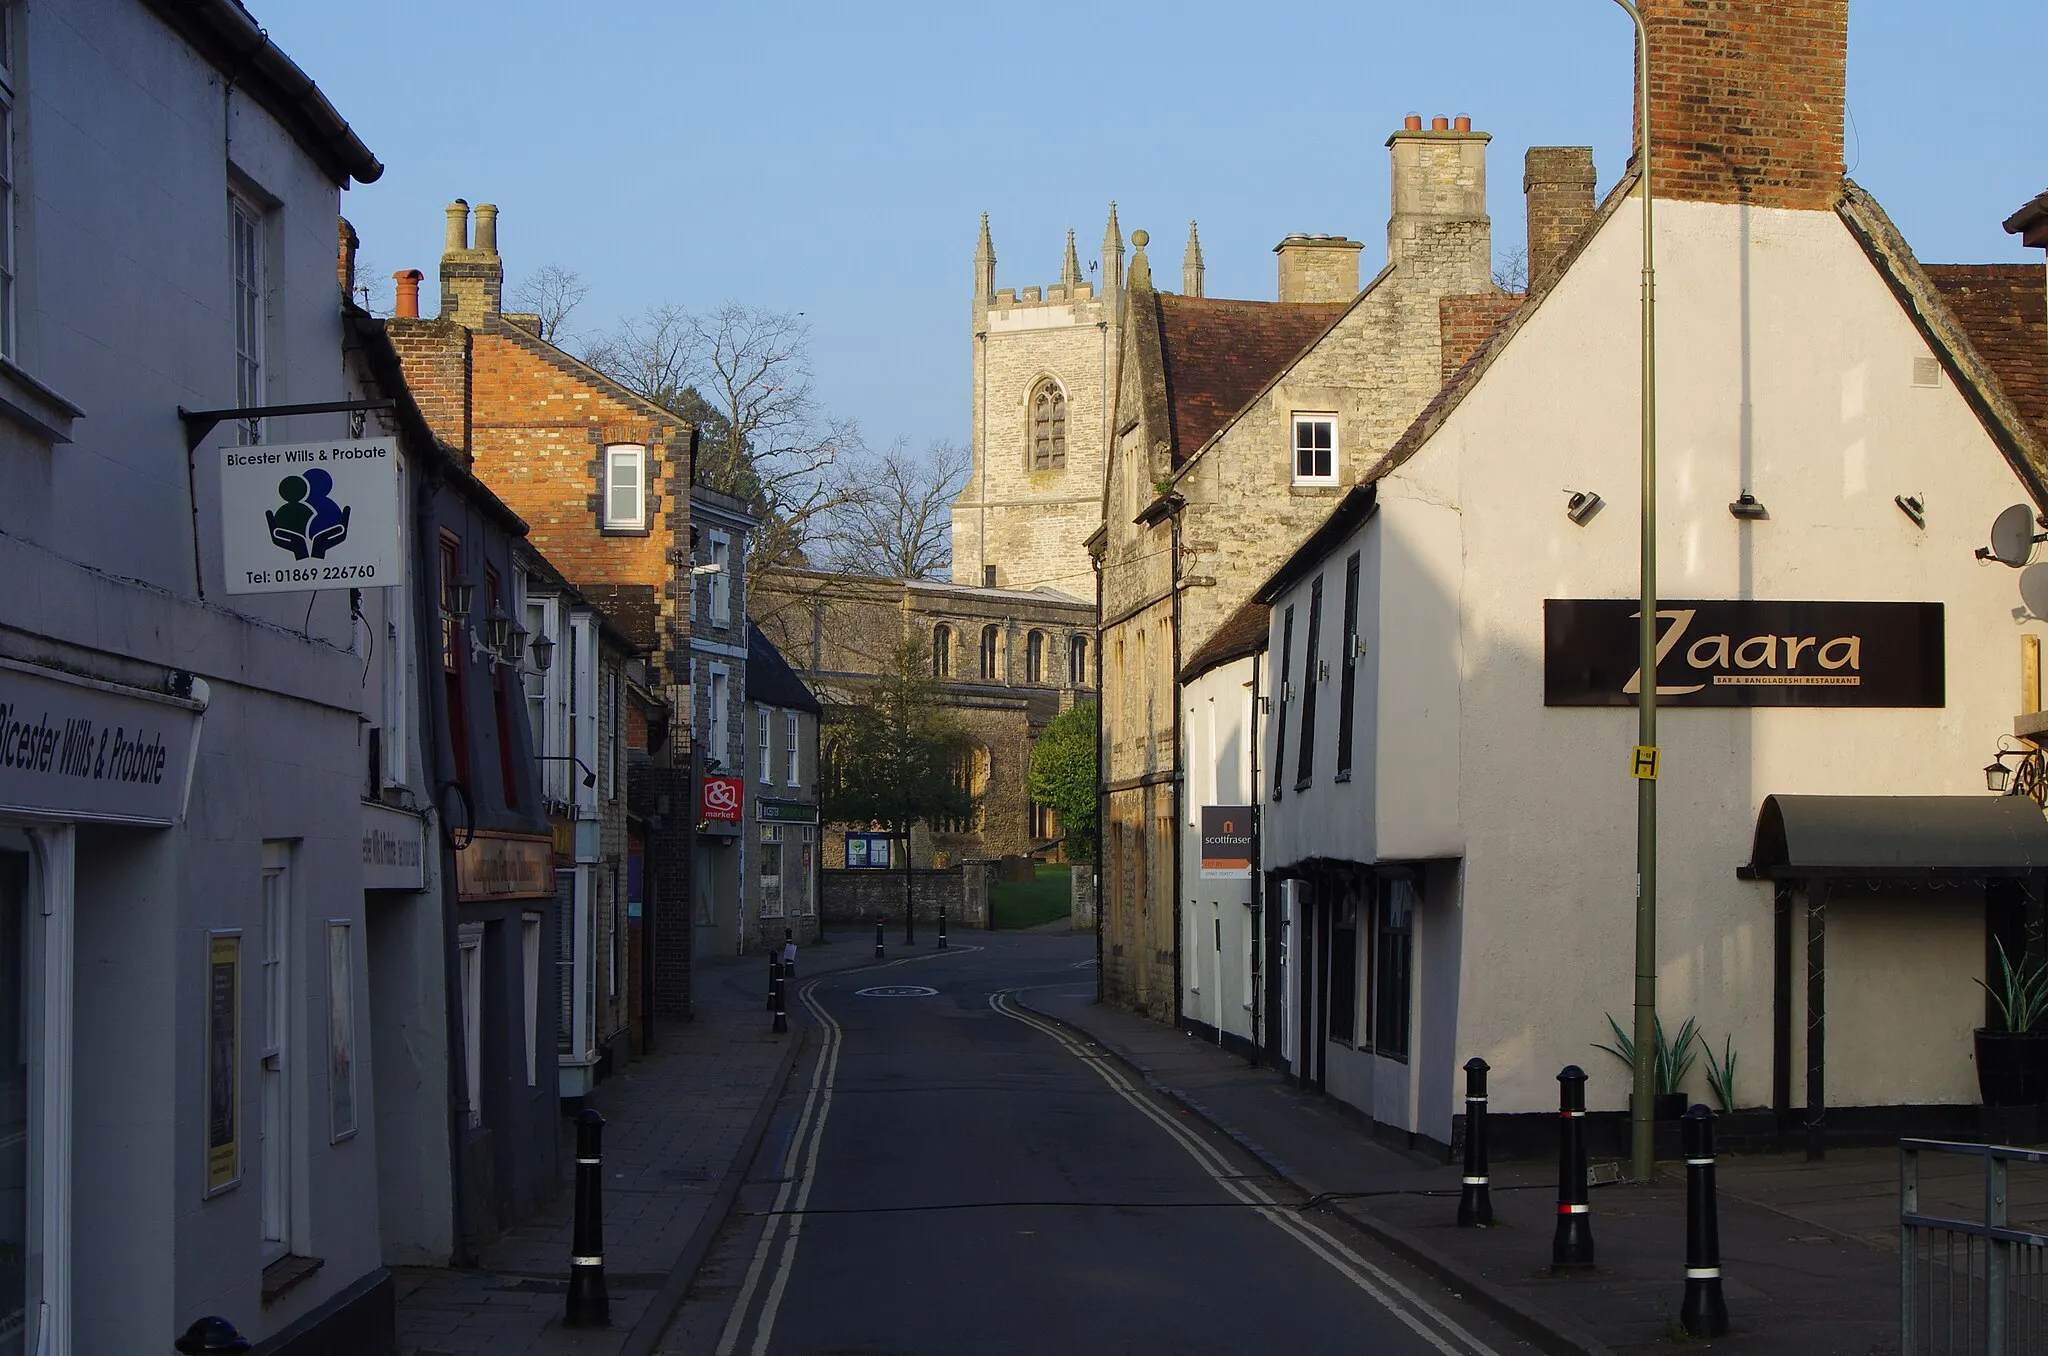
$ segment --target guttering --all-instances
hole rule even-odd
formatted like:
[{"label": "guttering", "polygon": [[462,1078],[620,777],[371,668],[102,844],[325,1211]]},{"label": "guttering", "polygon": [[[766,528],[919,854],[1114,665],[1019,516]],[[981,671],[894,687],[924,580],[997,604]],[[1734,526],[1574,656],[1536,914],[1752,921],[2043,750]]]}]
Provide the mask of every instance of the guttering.
[{"label": "guttering", "polygon": [[308,75],[297,66],[235,0],[144,0],[144,4],[205,58],[283,124],[338,185],[346,186],[349,179],[367,185],[381,178],[384,168]]}]

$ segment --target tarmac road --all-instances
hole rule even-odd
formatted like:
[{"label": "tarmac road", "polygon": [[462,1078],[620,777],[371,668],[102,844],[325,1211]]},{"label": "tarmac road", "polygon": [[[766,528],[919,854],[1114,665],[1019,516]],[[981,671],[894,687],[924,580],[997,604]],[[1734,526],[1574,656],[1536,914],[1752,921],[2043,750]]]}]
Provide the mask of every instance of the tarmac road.
[{"label": "tarmac road", "polygon": [[1328,1213],[1295,1210],[1300,1198],[1076,1033],[1018,1006],[1015,991],[1095,986],[1092,936],[975,933],[898,962],[799,981],[791,1017],[811,1023],[810,1037],[730,1222],[660,1349],[664,1352],[748,1356],[926,1353],[1372,1353],[1376,1356],[1508,1356],[1527,1347],[1455,1296],[1375,1248]]}]

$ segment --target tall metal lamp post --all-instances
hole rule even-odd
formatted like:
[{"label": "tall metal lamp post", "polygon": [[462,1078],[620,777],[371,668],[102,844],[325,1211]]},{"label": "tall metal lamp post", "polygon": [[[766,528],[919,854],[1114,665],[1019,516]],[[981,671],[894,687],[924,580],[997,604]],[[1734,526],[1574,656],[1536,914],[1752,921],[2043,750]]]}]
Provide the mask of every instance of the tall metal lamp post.
[{"label": "tall metal lamp post", "polygon": [[1614,0],[1632,19],[1637,35],[1638,150],[1637,163],[1642,200],[1641,365],[1641,502],[1638,737],[1633,763],[1638,789],[1633,1050],[1634,1058],[1631,1121],[1631,1172],[1636,1181],[1649,1181],[1654,1173],[1654,1102],[1655,1098],[1657,946],[1656,942],[1657,864],[1656,644],[1657,638],[1656,569],[1656,430],[1649,36],[1641,11],[1631,0]]}]

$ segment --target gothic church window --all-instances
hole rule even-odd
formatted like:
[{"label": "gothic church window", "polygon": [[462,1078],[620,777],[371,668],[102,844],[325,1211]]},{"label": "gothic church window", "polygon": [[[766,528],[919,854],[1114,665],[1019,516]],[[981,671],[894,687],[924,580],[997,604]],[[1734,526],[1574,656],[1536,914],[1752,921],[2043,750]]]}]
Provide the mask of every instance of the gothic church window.
[{"label": "gothic church window", "polygon": [[1046,638],[1043,632],[1034,630],[1027,635],[1026,682],[1038,685],[1044,681],[1044,666]]},{"label": "gothic church window", "polygon": [[1064,469],[1066,458],[1066,396],[1057,382],[1047,380],[1035,387],[1030,404],[1031,450],[1030,466],[1033,471],[1048,471]]},{"label": "gothic church window", "polygon": [[992,624],[984,627],[981,636],[980,675],[983,680],[996,681],[998,676],[999,627]]},{"label": "gothic church window", "polygon": [[950,626],[939,624],[933,630],[932,672],[935,677],[945,678],[951,675],[951,667],[952,634]]},{"label": "gothic church window", "polygon": [[1084,635],[1076,634],[1071,638],[1069,654],[1069,685],[1080,689],[1089,686],[1088,649],[1088,638]]}]

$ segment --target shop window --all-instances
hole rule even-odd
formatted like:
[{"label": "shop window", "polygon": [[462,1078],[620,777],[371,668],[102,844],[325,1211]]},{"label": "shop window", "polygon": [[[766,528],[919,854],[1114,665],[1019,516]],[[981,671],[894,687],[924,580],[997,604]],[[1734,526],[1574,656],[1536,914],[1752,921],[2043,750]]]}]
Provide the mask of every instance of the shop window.
[{"label": "shop window", "polygon": [[1360,578],[1360,553],[1354,552],[1347,558],[1342,623],[1343,628],[1341,657],[1342,671],[1335,776],[1338,781],[1349,781],[1352,762],[1354,732],[1356,680],[1359,656],[1358,609]]},{"label": "shop window", "polygon": [[782,825],[768,824],[761,826],[759,878],[760,912],[763,917],[781,917],[783,913],[782,886]]},{"label": "shop window", "polygon": [[1291,672],[1295,606],[1290,604],[1283,613],[1281,654],[1277,673],[1276,710],[1274,722],[1275,739],[1272,796],[1277,802],[1283,794],[1288,710],[1292,689]]},{"label": "shop window", "polygon": [[1380,1055],[1406,1060],[1410,1051],[1412,990],[1413,915],[1417,891],[1413,880],[1406,877],[1382,877],[1378,884],[1374,924],[1371,1046]]},{"label": "shop window", "polygon": [[1355,1042],[1357,1026],[1357,986],[1360,964],[1358,944],[1359,901],[1357,886],[1348,884],[1332,907],[1332,926],[1325,991],[1329,995],[1328,1028],[1330,1040],[1351,1044]]},{"label": "shop window", "polygon": [[1031,684],[1041,684],[1044,680],[1046,638],[1043,632],[1033,630],[1027,635],[1026,672],[1026,681]]},{"label": "shop window", "polygon": [[1312,582],[1304,662],[1301,683],[1301,727],[1298,739],[1298,763],[1296,791],[1304,790],[1311,784],[1315,743],[1315,728],[1321,676],[1320,655],[1320,623],[1323,593],[1323,579],[1319,573]]}]

